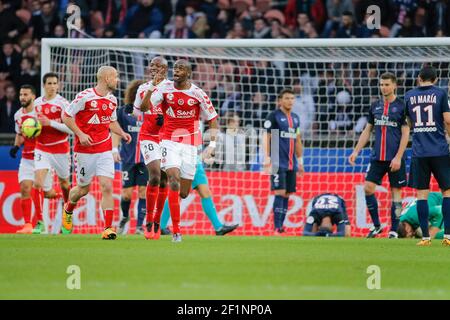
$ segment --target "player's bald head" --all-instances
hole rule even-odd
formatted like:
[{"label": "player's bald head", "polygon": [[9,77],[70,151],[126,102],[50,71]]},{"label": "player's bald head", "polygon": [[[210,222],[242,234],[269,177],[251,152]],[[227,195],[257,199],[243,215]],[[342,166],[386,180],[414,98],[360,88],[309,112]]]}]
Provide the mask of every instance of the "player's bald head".
[{"label": "player's bald head", "polygon": [[161,66],[165,66],[167,69],[168,65],[168,61],[163,57],[161,56],[157,56],[153,58],[150,62],[152,64],[156,64]]},{"label": "player's bald head", "polygon": [[185,68],[190,74],[192,71],[192,66],[190,62],[188,60],[184,59],[177,59],[174,64],[174,68]]},{"label": "player's bald head", "polygon": [[102,66],[98,69],[97,74],[97,80],[102,80],[109,76],[113,75],[117,73],[117,71],[114,67],[110,66]]}]

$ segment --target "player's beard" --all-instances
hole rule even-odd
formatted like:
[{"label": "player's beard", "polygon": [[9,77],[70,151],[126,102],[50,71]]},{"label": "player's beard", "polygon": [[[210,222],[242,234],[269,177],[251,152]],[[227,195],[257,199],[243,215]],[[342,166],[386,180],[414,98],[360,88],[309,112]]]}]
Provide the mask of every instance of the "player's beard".
[{"label": "player's beard", "polygon": [[31,99],[29,100],[24,103],[21,101],[20,100],[21,107],[25,109],[29,107],[32,101]]},{"label": "player's beard", "polygon": [[113,86],[109,84],[108,83],[107,87],[110,92],[114,92],[116,90],[117,86],[118,85]]}]

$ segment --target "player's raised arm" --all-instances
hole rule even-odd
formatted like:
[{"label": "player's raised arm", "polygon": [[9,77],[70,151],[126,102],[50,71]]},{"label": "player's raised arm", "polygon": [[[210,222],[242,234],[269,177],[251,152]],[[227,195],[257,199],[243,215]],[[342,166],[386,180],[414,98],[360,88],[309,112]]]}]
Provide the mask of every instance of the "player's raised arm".
[{"label": "player's raised arm", "polygon": [[349,157],[349,161],[352,166],[355,165],[356,158],[357,158],[360,152],[366,145],[369,142],[373,128],[373,124],[369,122],[361,134],[358,140],[358,142],[354,149],[352,153]]}]

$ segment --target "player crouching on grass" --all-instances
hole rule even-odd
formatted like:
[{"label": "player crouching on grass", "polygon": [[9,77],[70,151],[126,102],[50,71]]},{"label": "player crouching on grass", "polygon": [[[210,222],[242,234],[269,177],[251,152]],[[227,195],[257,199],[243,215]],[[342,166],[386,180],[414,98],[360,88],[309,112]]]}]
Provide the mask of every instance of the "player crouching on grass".
[{"label": "player crouching on grass", "polygon": [[[443,198],[442,193],[436,192],[430,192],[428,199],[429,217],[428,215],[429,225],[428,230],[431,238],[439,239],[443,239],[444,232],[443,227],[443,217],[442,210]],[[413,200],[404,209],[400,218],[400,222],[397,231],[400,238],[405,238],[422,237],[417,209],[417,199]]]},{"label": "player crouching on grass", "polygon": [[116,111],[117,105],[117,99],[112,93],[117,87],[119,81],[116,69],[110,66],[103,66],[98,69],[97,76],[97,85],[93,88],[86,89],[78,94],[75,99],[67,108],[63,116],[63,122],[76,134],[74,153],[77,185],[69,192],[69,200],[65,205],[63,214],[62,229],[63,233],[71,233],[73,228],[72,221],[72,215],[78,201],[89,192],[91,183],[94,176],[98,176],[102,197],[101,205],[105,218],[105,229],[102,235],[102,239],[116,239],[116,233],[112,226],[114,203],[113,197],[114,161],[112,151],[111,131],[118,135],[128,143],[133,139],[128,133],[124,132],[118,123]]},{"label": "player crouching on grass", "polygon": [[[315,197],[312,202],[312,210],[307,218],[303,233],[304,236],[315,236],[338,237],[350,237],[351,229],[347,213],[344,199],[337,194],[325,193]],[[333,225],[336,225],[337,231],[333,234]]]}]

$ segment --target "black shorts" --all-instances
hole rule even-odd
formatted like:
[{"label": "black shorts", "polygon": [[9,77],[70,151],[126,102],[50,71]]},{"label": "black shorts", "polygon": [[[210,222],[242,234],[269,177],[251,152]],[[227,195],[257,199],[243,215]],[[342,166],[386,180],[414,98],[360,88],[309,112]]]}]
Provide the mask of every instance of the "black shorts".
[{"label": "black shorts", "polygon": [[405,159],[402,159],[401,166],[399,170],[391,173],[390,166],[391,161],[379,161],[375,160],[371,161],[367,170],[366,180],[374,183],[378,185],[382,185],[382,180],[387,173],[389,177],[390,186],[394,188],[401,188],[407,186],[406,169]]},{"label": "black shorts", "polygon": [[139,163],[131,167],[126,170],[122,171],[122,186],[123,188],[127,188],[135,186],[146,186],[149,178],[148,171],[144,163]]},{"label": "black shorts", "polygon": [[450,156],[442,156],[440,157],[425,157],[421,158],[413,157],[411,162],[409,180],[409,186],[415,189],[422,190],[429,189],[430,186],[431,172],[437,181],[439,186],[442,190],[446,190],[450,189]]},{"label": "black shorts", "polygon": [[290,170],[289,171],[285,170],[279,170],[276,174],[272,174],[271,177],[271,189],[274,190],[286,190],[287,193],[295,193],[296,191],[296,171]]}]

